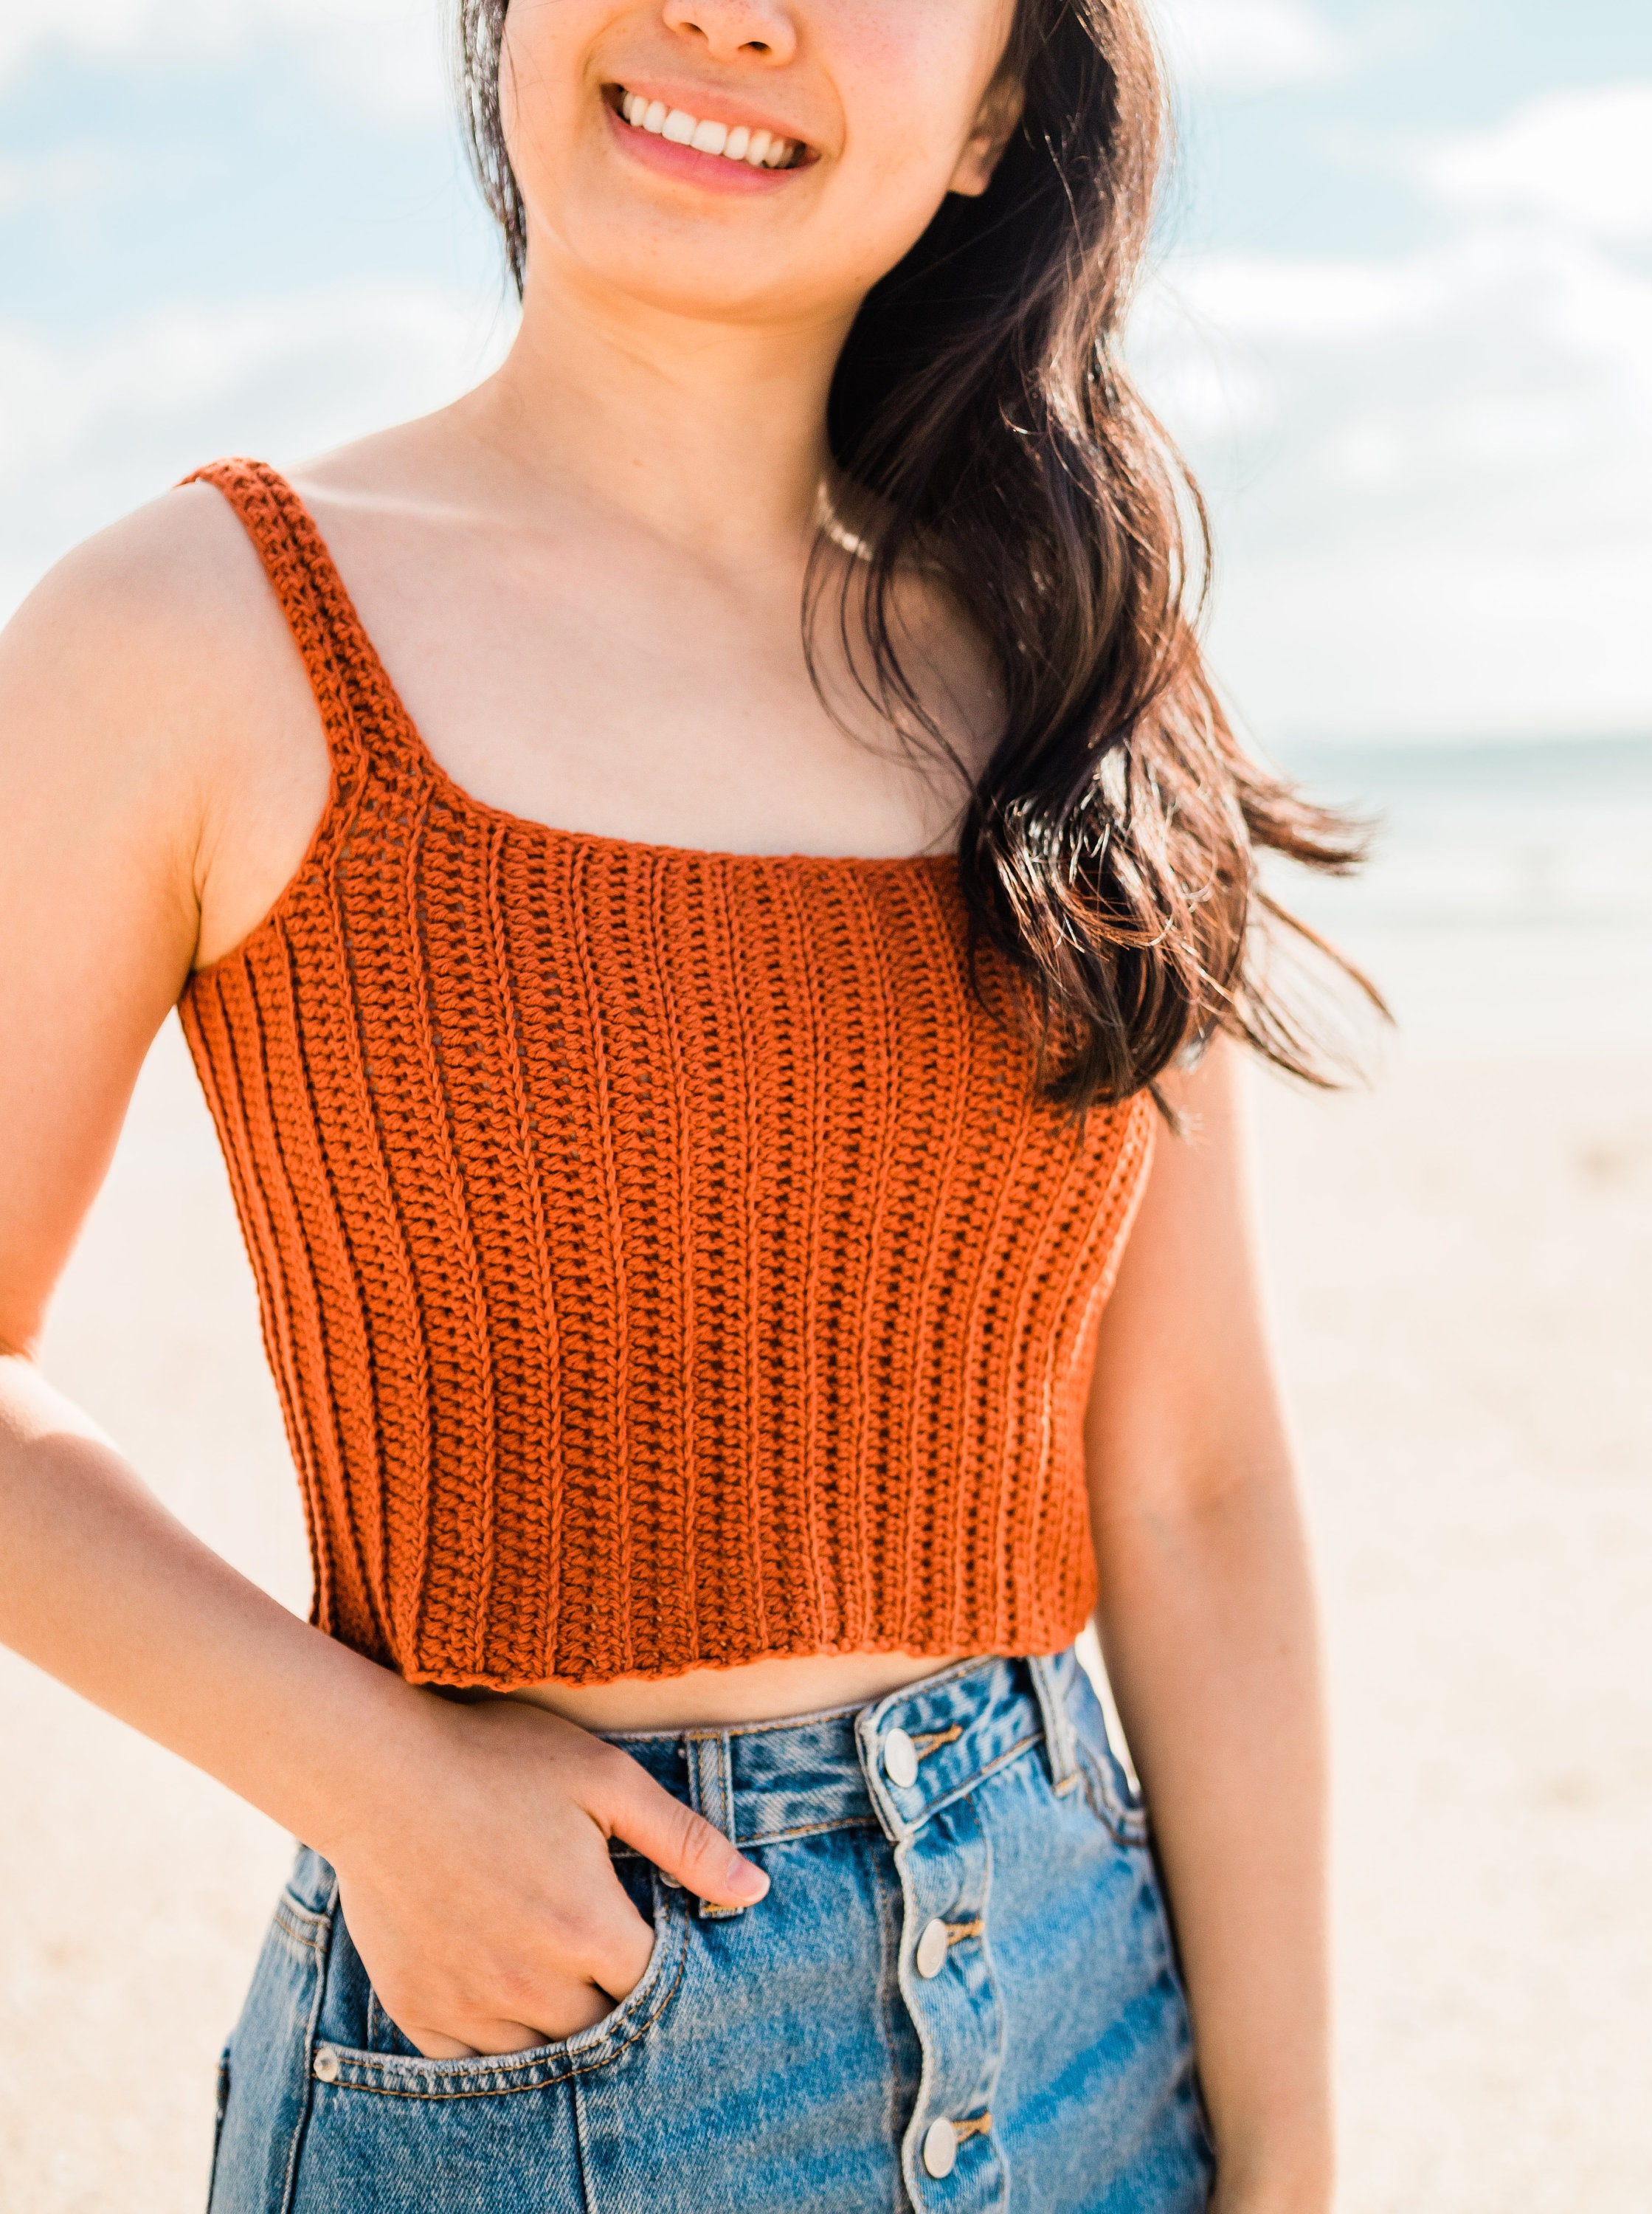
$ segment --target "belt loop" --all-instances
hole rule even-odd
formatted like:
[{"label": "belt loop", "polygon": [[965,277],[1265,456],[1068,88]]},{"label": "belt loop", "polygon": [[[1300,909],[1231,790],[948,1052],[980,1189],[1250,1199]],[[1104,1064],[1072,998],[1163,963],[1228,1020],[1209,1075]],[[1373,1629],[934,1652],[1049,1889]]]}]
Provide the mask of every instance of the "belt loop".
[{"label": "belt loop", "polygon": [[1057,1795],[1066,1795],[1081,1782],[1072,1725],[1061,1664],[1069,1655],[1030,1655],[1027,1664],[1041,1716],[1052,1783]]},{"label": "belt loop", "polygon": [[[732,1777],[732,1750],[729,1733],[726,1731],[692,1735],[687,1740],[688,1768],[691,1802],[697,1812],[735,1843],[735,1798]],[[702,1899],[698,1903],[698,1914],[703,1918],[734,1918],[746,1912],[745,1907],[720,1905]]]}]

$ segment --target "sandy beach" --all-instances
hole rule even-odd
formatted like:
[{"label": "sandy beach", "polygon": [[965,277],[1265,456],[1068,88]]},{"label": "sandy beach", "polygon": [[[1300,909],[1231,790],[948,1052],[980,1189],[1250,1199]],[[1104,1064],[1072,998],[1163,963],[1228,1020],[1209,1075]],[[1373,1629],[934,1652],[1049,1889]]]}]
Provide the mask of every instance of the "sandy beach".
[{"label": "sandy beach", "polygon": [[[1652,1529],[1652,1416],[1645,1388],[1646,1287],[1652,1275],[1652,1053],[1590,1049],[1569,1062],[1502,1049],[1457,1059],[1414,1046],[1373,1093],[1326,1101],[1259,1086],[1265,1213],[1281,1339],[1299,1417],[1326,1612],[1338,1750],[1338,1895],[1348,2214],[1643,2214],[1652,2168],[1652,1614],[1644,1596]],[[243,1990],[290,1847],[260,1816],[15,1661],[0,1657],[6,1820],[0,1832],[0,2214],[187,2214],[203,2203],[216,2056]],[[223,1175],[175,1029],[152,1055],[113,1176],[58,1302],[48,1369],[125,1445],[157,1490],[211,1543],[301,1611],[308,1580],[297,1504]]]}]

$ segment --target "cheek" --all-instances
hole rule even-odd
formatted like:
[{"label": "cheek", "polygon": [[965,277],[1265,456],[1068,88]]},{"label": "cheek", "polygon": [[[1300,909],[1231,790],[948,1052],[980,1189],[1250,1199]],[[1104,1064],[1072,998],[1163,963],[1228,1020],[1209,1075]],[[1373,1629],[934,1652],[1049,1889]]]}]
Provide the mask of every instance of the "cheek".
[{"label": "cheek", "polygon": [[841,90],[850,150],[860,165],[900,199],[937,201],[945,191],[1003,48],[1011,15],[996,1],[896,0],[896,4],[866,4],[866,0],[847,0],[832,12],[838,40],[835,71]]},{"label": "cheek", "polygon": [[588,51],[598,25],[592,10],[579,4],[579,0],[513,0],[507,15],[500,77],[501,111],[506,144],[520,180],[527,187],[529,176],[555,161],[568,144],[582,95],[581,58]]}]

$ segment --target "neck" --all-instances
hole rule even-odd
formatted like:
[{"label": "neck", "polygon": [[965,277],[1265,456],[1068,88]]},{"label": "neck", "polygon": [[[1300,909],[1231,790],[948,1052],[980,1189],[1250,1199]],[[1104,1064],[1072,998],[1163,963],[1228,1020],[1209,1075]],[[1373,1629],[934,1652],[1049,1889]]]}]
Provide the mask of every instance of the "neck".
[{"label": "neck", "polygon": [[827,456],[825,411],[832,373],[852,315],[789,323],[696,320],[582,286],[554,267],[526,286],[521,328],[505,363],[468,402],[472,431],[526,480],[619,509],[644,527],[710,557],[735,560],[795,545],[811,533]]}]

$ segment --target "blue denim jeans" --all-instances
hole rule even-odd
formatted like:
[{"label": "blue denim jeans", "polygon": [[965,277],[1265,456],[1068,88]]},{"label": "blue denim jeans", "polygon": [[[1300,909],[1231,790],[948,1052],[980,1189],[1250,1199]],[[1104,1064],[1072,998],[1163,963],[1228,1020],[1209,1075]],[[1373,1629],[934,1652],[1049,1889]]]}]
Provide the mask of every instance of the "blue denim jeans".
[{"label": "blue denim jeans", "polygon": [[1129,1789],[1094,1695],[1070,1652],[1048,1660],[967,1661],[864,1708],[752,1727],[618,1739],[663,1785],[729,1832],[773,1879],[764,1901],[735,1913],[708,1908],[617,1847],[615,1869],[655,1932],[644,1977],[605,2020],[575,2037],[508,2056],[436,2062],[418,2056],[380,2007],[338,1910],[333,1871],[304,1850],[277,1912],[225,2064],[210,2214],[1192,2214],[1208,2204],[1212,2173],[1184,1998],[1142,1807]]}]

